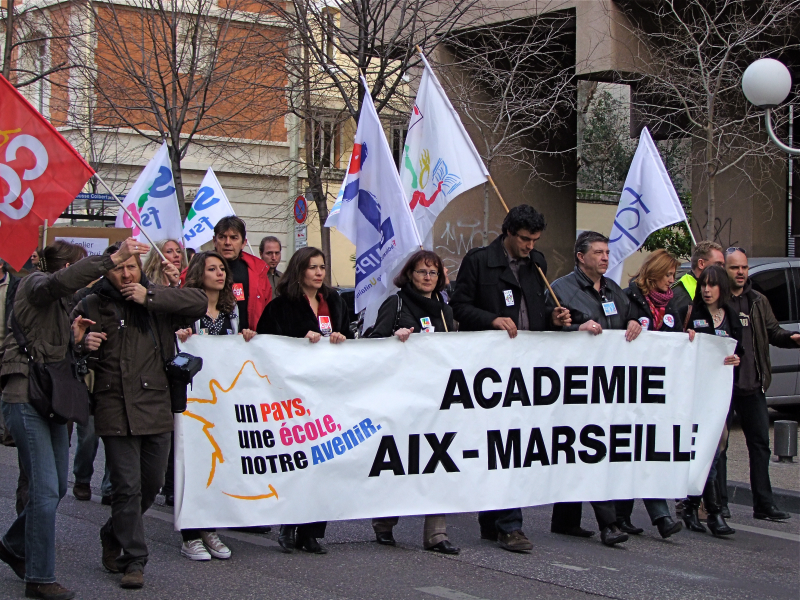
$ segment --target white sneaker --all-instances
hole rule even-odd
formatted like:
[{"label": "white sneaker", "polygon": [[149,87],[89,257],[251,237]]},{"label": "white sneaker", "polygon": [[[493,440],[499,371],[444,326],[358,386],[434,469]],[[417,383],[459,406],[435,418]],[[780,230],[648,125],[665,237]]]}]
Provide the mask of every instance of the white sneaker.
[{"label": "white sneaker", "polygon": [[229,559],[231,556],[231,551],[219,538],[216,532],[205,532],[201,532],[202,540],[211,556],[218,559]]},{"label": "white sneaker", "polygon": [[188,542],[184,541],[181,548],[181,555],[191,560],[200,561],[211,561],[211,555],[206,549],[201,539],[195,539]]}]

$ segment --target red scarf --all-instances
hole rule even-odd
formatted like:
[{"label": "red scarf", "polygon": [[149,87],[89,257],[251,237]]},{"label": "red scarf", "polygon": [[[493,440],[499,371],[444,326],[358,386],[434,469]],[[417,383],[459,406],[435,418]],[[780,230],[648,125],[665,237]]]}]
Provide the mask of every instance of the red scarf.
[{"label": "red scarf", "polygon": [[654,330],[659,331],[662,326],[667,304],[673,297],[673,290],[670,288],[665,292],[661,292],[656,289],[652,289],[645,297],[649,307],[653,315],[654,323]]}]

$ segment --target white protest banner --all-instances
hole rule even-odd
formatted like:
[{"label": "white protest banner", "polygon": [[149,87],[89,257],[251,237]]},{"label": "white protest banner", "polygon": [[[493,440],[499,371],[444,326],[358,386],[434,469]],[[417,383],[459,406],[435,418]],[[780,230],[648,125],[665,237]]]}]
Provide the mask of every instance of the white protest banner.
[{"label": "white protest banner", "polygon": [[478,332],[415,334],[405,344],[395,339],[349,340],[339,345],[273,336],[257,336],[248,343],[239,336],[192,336],[183,349],[204,358],[204,367],[195,378],[186,413],[176,416],[176,528],[229,527],[405,515],[463,512],[550,503],[625,498],[677,498],[702,491],[730,404],[733,368],[722,365],[725,356],[733,352],[735,341],[702,334],[690,343],[686,334],[652,332],[626,343],[624,331],[605,331],[600,337],[578,332],[522,332],[513,340],[504,332]]},{"label": "white protest banner", "polygon": [[677,194],[656,147],[646,127],[641,132],[639,143],[627,175],[609,238],[609,263],[606,275],[620,285],[624,260],[640,248],[650,234],[659,229],[686,220],[686,216]]},{"label": "white protest banner", "polygon": [[325,223],[326,228],[334,226],[356,246],[355,277],[355,311],[359,312],[373,302],[379,302],[387,287],[385,283],[386,274],[394,265],[403,260],[421,244],[382,125],[368,91],[368,86],[362,76],[362,84],[367,90],[362,107],[348,170],[336,200]]},{"label": "white protest banner", "polygon": [[167,144],[164,142],[159,150],[146,166],[124,199],[123,204],[138,221],[134,224],[121,207],[116,218],[116,227],[132,228],[133,237],[140,241],[148,242],[141,230],[145,230],[153,242],[169,239],[178,240],[182,239],[182,226]]},{"label": "white protest banner", "polygon": [[489,173],[446,94],[426,59],[423,55],[424,69],[409,123],[400,172],[404,190],[424,245],[427,249],[433,249],[432,233],[436,218],[448,203],[461,193],[487,181]]},{"label": "white protest banner", "polygon": [[213,228],[223,217],[236,215],[212,168],[208,168],[200,187],[197,192],[183,227],[183,235],[185,247],[197,250],[205,243],[213,240]]}]

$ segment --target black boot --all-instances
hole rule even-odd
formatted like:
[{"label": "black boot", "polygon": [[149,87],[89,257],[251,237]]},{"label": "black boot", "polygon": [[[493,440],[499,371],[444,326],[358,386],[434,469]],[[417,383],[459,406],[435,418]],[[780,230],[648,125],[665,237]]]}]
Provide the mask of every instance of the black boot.
[{"label": "black boot", "polygon": [[295,533],[297,527],[281,525],[279,532],[278,542],[281,548],[284,553],[292,553],[296,546]]},{"label": "black boot", "polygon": [[683,509],[682,518],[685,525],[689,530],[696,532],[704,533],[707,531],[699,519],[698,513],[701,497],[699,496],[689,496],[683,503]]},{"label": "black boot", "polygon": [[725,536],[734,534],[735,530],[728,526],[723,517],[718,484],[716,478],[707,480],[704,490],[703,497],[705,507],[708,514],[707,524],[712,534],[716,536]]}]

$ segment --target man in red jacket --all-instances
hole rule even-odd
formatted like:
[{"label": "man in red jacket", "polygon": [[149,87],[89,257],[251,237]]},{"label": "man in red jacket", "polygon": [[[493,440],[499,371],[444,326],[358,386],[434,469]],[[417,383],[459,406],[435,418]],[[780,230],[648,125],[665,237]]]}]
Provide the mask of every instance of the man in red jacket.
[{"label": "man in red jacket", "polygon": [[230,216],[221,219],[214,228],[214,249],[225,258],[231,271],[234,283],[233,287],[239,310],[239,331],[246,329],[254,329],[264,309],[272,297],[272,288],[268,278],[269,267],[260,258],[243,251],[243,247],[247,243],[245,222],[238,217]]}]

